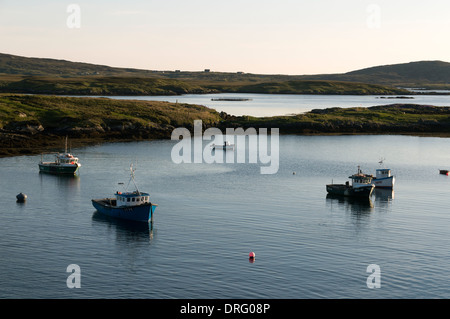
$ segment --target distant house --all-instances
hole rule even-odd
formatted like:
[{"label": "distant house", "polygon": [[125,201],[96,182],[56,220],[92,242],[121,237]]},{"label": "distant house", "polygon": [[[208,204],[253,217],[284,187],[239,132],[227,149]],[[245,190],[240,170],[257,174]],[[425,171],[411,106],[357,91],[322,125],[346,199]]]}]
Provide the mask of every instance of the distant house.
[{"label": "distant house", "polygon": [[204,72],[210,72],[210,69],[204,69]]},{"label": "distant house", "polygon": [[178,70],[175,70],[175,73],[180,73],[182,71]]}]

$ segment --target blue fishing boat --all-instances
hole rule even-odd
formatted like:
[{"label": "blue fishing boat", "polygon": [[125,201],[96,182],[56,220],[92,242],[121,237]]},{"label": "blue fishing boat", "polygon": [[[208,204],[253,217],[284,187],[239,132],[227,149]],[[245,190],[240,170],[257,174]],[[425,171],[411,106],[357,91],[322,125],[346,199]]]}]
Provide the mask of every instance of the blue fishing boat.
[{"label": "blue fishing boat", "polygon": [[142,222],[148,222],[153,220],[153,213],[158,205],[151,202],[149,193],[139,191],[134,181],[134,170],[130,166],[131,174],[130,182],[132,180],[137,190],[130,192],[123,192],[117,191],[112,198],[92,199],[92,203],[98,212],[112,217]]}]

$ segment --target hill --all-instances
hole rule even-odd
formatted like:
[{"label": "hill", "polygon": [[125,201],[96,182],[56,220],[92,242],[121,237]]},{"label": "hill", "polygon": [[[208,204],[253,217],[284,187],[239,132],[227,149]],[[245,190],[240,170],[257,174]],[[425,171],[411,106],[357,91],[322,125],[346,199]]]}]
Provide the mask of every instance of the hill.
[{"label": "hill", "polygon": [[106,66],[50,59],[28,58],[4,54],[0,54],[0,92],[5,93],[49,94],[64,95],[170,95],[191,94],[220,93],[266,93],[289,94],[383,94],[387,95],[404,94],[409,92],[391,87],[384,87],[377,85],[348,82],[323,80],[303,80],[294,76],[280,75],[261,75],[237,73],[205,72],[177,72],[141,70],[137,69],[115,68]]},{"label": "hill", "polygon": [[421,61],[415,62],[371,67],[342,74],[315,75],[309,76],[305,76],[304,79],[324,80],[335,81],[350,81],[377,84],[390,86],[411,87],[421,87],[433,89],[441,88],[446,89],[450,89],[450,63],[441,61]]},{"label": "hill", "polygon": [[141,76],[150,74],[152,71],[127,68],[117,68],[108,66],[63,60],[44,58],[25,57],[0,53],[0,74],[7,75],[36,76],[70,77],[91,76],[127,76],[129,75],[134,76],[139,75]]},{"label": "hill", "polygon": [[[24,57],[0,53],[0,92],[43,93],[60,92],[56,94],[84,94],[79,91],[103,94],[123,94],[114,89],[115,84],[119,83],[129,95],[140,94],[168,94],[220,92],[269,93],[276,91],[298,94],[304,94],[308,91],[318,94],[323,92],[323,83],[314,83],[322,88],[305,88],[312,83],[302,83],[294,81],[316,81],[361,83],[378,86],[372,90],[365,90],[371,94],[379,94],[379,86],[386,86],[391,90],[395,87],[423,87],[435,89],[442,88],[450,88],[450,63],[439,61],[423,61],[372,67],[340,74],[296,75],[287,75],[277,74],[269,75],[238,72],[216,72],[172,70],[162,71],[112,67],[108,66],[54,59]],[[362,91],[357,88],[343,91],[335,91],[334,94],[354,94],[350,91]],[[405,92],[391,91],[385,94],[404,94]],[[157,79],[174,80],[162,83],[154,81]],[[141,82],[136,85],[128,85],[127,81]],[[331,88],[340,86],[326,84]],[[67,93],[63,88],[70,89]],[[167,90],[170,85],[171,89]]]},{"label": "hill", "polygon": [[102,142],[110,140],[132,140],[168,138],[176,127],[192,127],[194,120],[201,119],[207,127],[220,121],[219,113],[214,110],[201,106],[188,104],[153,101],[119,100],[104,98],[85,98],[35,95],[22,95],[0,94],[0,156],[35,153],[53,147],[61,148],[61,137],[69,136],[75,145],[91,142]]}]

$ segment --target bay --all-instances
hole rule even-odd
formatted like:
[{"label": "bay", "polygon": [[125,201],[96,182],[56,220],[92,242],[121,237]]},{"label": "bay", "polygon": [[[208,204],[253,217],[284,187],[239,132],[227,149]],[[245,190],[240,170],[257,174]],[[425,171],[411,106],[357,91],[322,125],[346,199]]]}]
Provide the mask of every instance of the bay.
[{"label": "bay", "polygon": [[[261,163],[174,164],[170,155],[175,141],[152,141],[104,144],[74,149],[82,164],[78,176],[71,178],[38,173],[39,156],[0,158],[0,187],[2,191],[0,234],[0,298],[270,298],[306,299],[314,298],[450,298],[448,267],[450,259],[449,177],[439,174],[438,169],[450,169],[449,138],[401,136],[288,136],[280,136],[280,164],[278,172],[272,175],[260,175]],[[159,205],[152,225],[138,225],[99,216],[91,204],[91,199],[108,196],[122,187],[119,182],[127,184],[131,162],[136,169],[136,180],[140,190],[150,192],[152,201]],[[360,165],[363,172],[374,173],[381,157],[397,178],[394,193],[377,190],[368,204],[344,199],[327,198],[325,184],[332,182],[344,182]],[[367,267],[372,264],[380,265],[382,287],[373,289],[367,287]],[[81,270],[81,287],[70,289],[66,283],[69,274],[66,269],[69,264],[78,264]],[[25,203],[16,203],[15,196],[22,191],[29,196]],[[248,255],[252,250],[256,255],[254,262],[249,262]]]},{"label": "bay", "polygon": [[[283,94],[255,94],[233,93],[226,93],[222,94],[189,94],[177,96],[108,96],[107,98],[131,100],[129,99],[164,101],[204,105],[220,112],[222,111],[232,115],[241,116],[246,115],[258,117],[298,114],[307,112],[313,109],[322,109],[334,107],[367,107],[379,105],[396,104],[419,104],[439,106],[450,106],[450,95],[416,95],[386,96],[364,95],[305,95]],[[247,101],[214,101],[211,99],[250,99]]]}]

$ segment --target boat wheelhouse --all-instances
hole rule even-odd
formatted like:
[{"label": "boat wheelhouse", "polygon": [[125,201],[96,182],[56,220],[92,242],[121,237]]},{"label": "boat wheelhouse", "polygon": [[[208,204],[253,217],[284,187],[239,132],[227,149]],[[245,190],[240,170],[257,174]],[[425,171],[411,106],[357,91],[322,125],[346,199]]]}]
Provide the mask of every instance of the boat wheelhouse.
[{"label": "boat wheelhouse", "polygon": [[358,165],[358,172],[350,176],[349,177],[352,183],[351,186],[348,181],[344,184],[330,184],[326,185],[326,189],[329,194],[342,196],[365,197],[370,197],[375,187],[376,186],[372,183],[373,177],[372,175],[363,174]]}]

